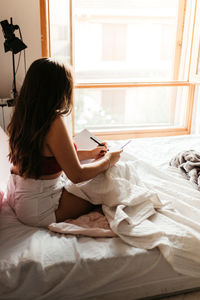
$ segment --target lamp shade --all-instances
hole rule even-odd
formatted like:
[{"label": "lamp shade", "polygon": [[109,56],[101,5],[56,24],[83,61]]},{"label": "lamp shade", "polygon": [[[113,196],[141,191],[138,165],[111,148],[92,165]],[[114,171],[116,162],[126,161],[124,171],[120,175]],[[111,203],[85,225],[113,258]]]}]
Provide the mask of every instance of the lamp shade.
[{"label": "lamp shade", "polygon": [[[15,68],[15,55],[23,50],[28,47],[23,43],[23,41],[21,31],[19,26],[17,25],[13,25],[12,18],[10,18],[10,23],[6,20],[1,21],[0,24],[2,28],[3,34],[5,39],[4,44],[4,48],[5,52],[11,51],[12,52],[12,56],[13,76],[12,91],[12,95],[14,98],[9,100],[9,103],[7,102],[9,106],[13,106],[14,100],[15,100],[17,96],[16,79],[16,72],[17,72]],[[20,38],[16,37],[14,33],[15,30],[19,30]],[[18,66],[19,66],[20,58],[21,57],[19,54]],[[24,66],[25,64],[25,51],[24,53]]]},{"label": "lamp shade", "polygon": [[4,48],[5,52],[10,51],[11,51],[15,54],[16,54],[28,47],[20,40],[20,39],[14,36],[12,36],[14,37],[10,39],[6,39],[4,43]]},{"label": "lamp shade", "polygon": [[16,37],[14,33],[15,30],[20,28],[19,27],[18,25],[13,25],[12,22],[12,17],[11,19],[11,24],[9,24],[7,20],[4,20],[0,22],[3,32],[5,40],[4,44],[4,48],[5,52],[11,51],[15,54],[23,50],[28,47],[23,43],[23,41]]}]

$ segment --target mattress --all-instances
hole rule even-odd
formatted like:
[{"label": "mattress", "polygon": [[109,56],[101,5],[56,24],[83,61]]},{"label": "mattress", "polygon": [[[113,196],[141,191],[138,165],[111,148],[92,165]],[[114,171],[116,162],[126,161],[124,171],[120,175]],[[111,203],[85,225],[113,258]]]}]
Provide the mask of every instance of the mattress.
[{"label": "mattress", "polygon": [[[127,300],[147,298],[151,299],[159,295],[166,295],[200,287],[200,279],[179,274],[173,270],[163,257],[157,248],[150,250],[139,249],[128,245],[119,238],[94,238],[73,236],[54,233],[44,229],[27,226],[17,220],[14,213],[8,205],[4,202],[0,217],[0,299],[4,300],[11,299],[68,299],[120,299],[125,296]],[[132,153],[137,157],[161,168],[168,166],[169,160],[180,151],[192,149],[200,151],[200,136],[188,136],[134,139],[124,150],[128,153]],[[124,144],[124,141],[109,142],[115,146]]]}]

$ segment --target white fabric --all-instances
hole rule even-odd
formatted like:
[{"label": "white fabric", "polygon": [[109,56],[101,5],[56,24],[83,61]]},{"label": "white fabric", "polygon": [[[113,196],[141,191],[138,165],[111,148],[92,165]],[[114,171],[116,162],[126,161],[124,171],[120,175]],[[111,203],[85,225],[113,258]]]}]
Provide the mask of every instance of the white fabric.
[{"label": "white fabric", "polygon": [[4,203],[3,210],[0,217],[0,299],[5,300],[15,299],[20,300],[36,300],[53,300],[55,299],[64,300],[68,299],[73,300],[83,299],[88,300],[108,300],[112,299],[119,300],[124,299],[131,300],[198,287],[199,285],[199,279],[183,276],[174,272],[170,266],[159,252],[158,249],[148,250],[139,249],[128,245],[118,238],[90,238],[82,237],[80,238],[52,233],[48,230],[24,225],[17,219],[11,209]]},{"label": "white fabric", "polygon": [[[125,241],[137,247],[144,246],[144,243],[139,245],[129,242],[126,237],[129,231],[140,224],[151,216],[155,214],[156,210],[155,209],[164,206],[154,192],[149,190],[142,186],[136,185],[137,178],[135,173],[135,169],[132,163],[130,162],[119,163],[115,166],[111,168],[106,172],[101,174],[89,181],[77,184],[74,184],[68,181],[65,187],[68,191],[95,204],[103,204],[102,208],[110,224],[112,230]],[[160,236],[160,233],[155,232],[155,228],[149,224],[144,234],[156,240],[157,240],[157,234]],[[135,236],[139,236],[137,232]]]},{"label": "white fabric", "polygon": [[[98,238],[76,237],[52,233],[46,229],[28,226],[21,223],[8,205],[4,202],[0,217],[0,299],[5,300],[13,299],[22,300],[52,300],[56,299],[63,300],[69,299],[74,300],[81,299],[94,300],[123,299],[130,300],[170,293],[192,288],[199,287],[199,278],[184,276],[174,271],[156,248],[151,250],[147,250],[130,246],[119,238]],[[124,150],[129,154],[144,161],[144,172],[146,163],[152,167],[151,172],[155,168],[179,181],[183,189],[179,189],[172,202],[182,207],[181,202],[184,203],[184,191],[190,192],[191,185],[177,171],[168,168],[168,162],[174,155],[183,150],[192,149],[200,151],[200,136],[182,136],[175,137],[136,139]],[[152,180],[153,190],[157,193],[156,186],[160,194],[165,188],[165,181],[155,175]],[[172,216],[168,217],[167,213],[176,213],[176,208],[163,213],[163,218],[172,223]],[[143,172],[141,176],[145,173],[145,183],[154,175]],[[119,145],[125,142],[121,141],[112,144]],[[178,262],[179,256],[172,257]],[[179,262],[185,265],[185,259]],[[155,226],[160,226],[158,221]],[[137,174],[141,169],[137,168]],[[186,199],[190,200],[190,194]],[[159,180],[156,184],[155,178]],[[144,188],[149,189],[149,185]],[[168,227],[169,222],[165,222]],[[198,263],[195,268],[199,268]]]},{"label": "white fabric", "polygon": [[61,176],[55,179],[47,180],[24,179],[20,176],[13,174],[11,174],[8,182],[7,189],[5,196],[6,200],[15,212],[18,219],[25,224],[35,226],[48,227],[49,224],[56,221],[55,215],[55,211],[58,207],[62,191],[65,181]]},{"label": "white fabric", "polygon": [[1,209],[2,203],[5,190],[6,190],[7,182],[10,172],[10,168],[11,164],[9,162],[7,158],[9,146],[8,148],[8,137],[0,125],[0,211]]},{"label": "white fabric", "polygon": [[67,187],[68,191],[77,195],[89,201],[94,204],[103,204],[103,210],[109,221],[111,229],[124,241],[130,245],[140,248],[149,249],[159,246],[163,255],[176,271],[187,275],[200,277],[200,254],[199,250],[200,246],[200,194],[185,178],[181,178],[176,169],[169,167],[163,170],[137,158],[130,154],[123,154],[120,162],[113,167],[108,171],[87,182],[76,184],[69,183]]}]

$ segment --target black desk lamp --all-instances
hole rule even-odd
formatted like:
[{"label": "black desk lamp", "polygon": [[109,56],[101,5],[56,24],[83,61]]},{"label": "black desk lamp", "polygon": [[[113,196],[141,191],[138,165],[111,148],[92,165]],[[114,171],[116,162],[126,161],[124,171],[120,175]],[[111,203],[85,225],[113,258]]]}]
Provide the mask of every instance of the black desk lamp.
[{"label": "black desk lamp", "polygon": [[[10,25],[7,20],[4,20],[0,22],[4,36],[5,40],[4,44],[4,48],[5,52],[11,51],[12,52],[12,56],[13,74],[13,89],[12,87],[13,95],[14,99],[15,99],[17,95],[16,82],[15,60],[15,56],[13,56],[28,47],[23,43],[21,34],[20,27],[17,25],[13,25],[12,20],[12,18],[10,18]],[[20,39],[15,36],[14,31],[17,29],[19,29],[21,39]]]}]

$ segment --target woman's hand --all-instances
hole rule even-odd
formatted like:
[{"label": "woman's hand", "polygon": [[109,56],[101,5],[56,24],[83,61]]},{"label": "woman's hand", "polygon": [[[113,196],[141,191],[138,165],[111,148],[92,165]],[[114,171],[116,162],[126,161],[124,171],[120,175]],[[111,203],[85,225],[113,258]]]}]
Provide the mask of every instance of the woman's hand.
[{"label": "woman's hand", "polygon": [[95,160],[100,158],[102,157],[107,153],[108,149],[107,144],[105,143],[101,143],[105,146],[98,146],[95,148],[91,150],[91,158],[95,159]]},{"label": "woman's hand", "polygon": [[103,141],[102,145],[104,146],[98,146],[90,150],[83,149],[81,150],[77,150],[77,154],[80,161],[83,160],[95,159],[96,160],[104,156],[108,150],[107,143],[104,143]]},{"label": "woman's hand", "polygon": [[120,155],[123,150],[121,149],[119,150],[110,152],[105,155],[108,156],[109,162],[110,162],[109,167],[111,167],[117,163],[115,162],[118,162],[120,158]]}]

